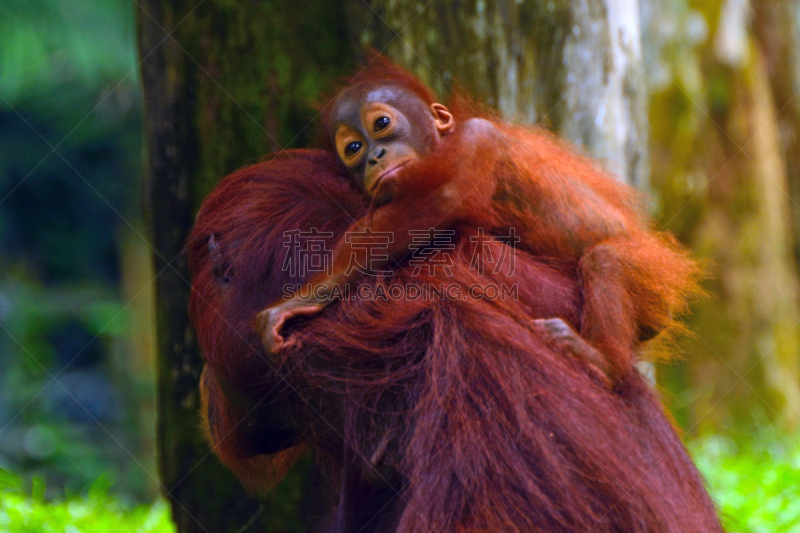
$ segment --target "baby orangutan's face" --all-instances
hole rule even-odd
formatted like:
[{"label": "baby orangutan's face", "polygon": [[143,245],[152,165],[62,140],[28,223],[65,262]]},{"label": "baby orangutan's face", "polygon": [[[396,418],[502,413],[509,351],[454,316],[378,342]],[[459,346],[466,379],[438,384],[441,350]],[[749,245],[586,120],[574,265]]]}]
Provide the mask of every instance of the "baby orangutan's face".
[{"label": "baby orangutan's face", "polygon": [[328,129],[335,146],[338,157],[365,192],[372,198],[381,199],[387,189],[386,185],[398,175],[401,168],[413,163],[431,152],[443,136],[453,131],[455,124],[452,116],[445,106],[437,103],[428,105],[417,95],[400,87],[388,85],[373,86],[366,84],[359,84],[343,91],[335,100]]}]

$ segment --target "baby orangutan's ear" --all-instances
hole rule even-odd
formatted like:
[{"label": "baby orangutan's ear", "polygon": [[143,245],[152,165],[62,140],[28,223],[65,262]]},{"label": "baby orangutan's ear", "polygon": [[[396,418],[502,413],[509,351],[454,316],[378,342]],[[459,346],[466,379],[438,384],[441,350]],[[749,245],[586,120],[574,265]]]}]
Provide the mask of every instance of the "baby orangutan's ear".
[{"label": "baby orangutan's ear", "polygon": [[440,136],[443,136],[453,132],[455,129],[455,121],[452,115],[444,105],[437,103],[433,103],[430,108],[435,118],[435,126]]}]

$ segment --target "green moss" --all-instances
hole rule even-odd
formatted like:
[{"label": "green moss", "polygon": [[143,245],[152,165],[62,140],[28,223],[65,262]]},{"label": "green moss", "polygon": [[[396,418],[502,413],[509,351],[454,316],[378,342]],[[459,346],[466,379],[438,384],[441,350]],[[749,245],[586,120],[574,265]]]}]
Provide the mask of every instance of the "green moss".
[{"label": "green moss", "polygon": [[182,77],[191,85],[196,104],[195,123],[200,163],[192,194],[197,206],[223,176],[242,166],[259,161],[268,153],[281,149],[308,145],[313,129],[308,123],[316,114],[313,105],[328,88],[330,83],[347,72],[350,68],[345,17],[341,3],[302,0],[298,3],[285,0],[259,4],[248,9],[231,9],[228,2],[218,0],[205,3],[178,27],[176,39],[180,42],[186,56]]}]

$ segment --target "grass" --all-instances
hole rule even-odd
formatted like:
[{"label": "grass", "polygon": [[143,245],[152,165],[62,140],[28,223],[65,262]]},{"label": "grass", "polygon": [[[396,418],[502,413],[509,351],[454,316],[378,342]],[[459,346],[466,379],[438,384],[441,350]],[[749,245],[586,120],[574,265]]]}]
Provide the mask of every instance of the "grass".
[{"label": "grass", "polygon": [[[720,509],[728,533],[800,533],[800,442],[778,439],[740,449],[732,440],[715,436],[691,442],[689,447],[698,466],[708,481],[709,488]],[[84,493],[65,497],[57,502],[44,500],[44,482],[34,480],[31,489],[25,491],[19,477],[0,469],[0,532],[27,533],[175,533],[167,504],[163,500],[151,505],[126,505],[110,492],[110,483],[103,477]]]},{"label": "grass", "polygon": [[730,533],[800,533],[800,444],[799,440],[778,439],[751,445],[744,449],[739,447],[730,439],[715,436],[692,442],[689,447],[696,464],[707,480],[709,489],[720,510],[726,530]]},{"label": "grass", "polygon": [[109,493],[110,484],[104,477],[97,481],[84,494],[68,496],[59,501],[44,501],[44,482],[35,479],[30,491],[23,491],[20,478],[0,468],[0,532],[23,533],[174,533],[175,529],[170,520],[169,507],[163,501],[150,505],[129,506]]}]

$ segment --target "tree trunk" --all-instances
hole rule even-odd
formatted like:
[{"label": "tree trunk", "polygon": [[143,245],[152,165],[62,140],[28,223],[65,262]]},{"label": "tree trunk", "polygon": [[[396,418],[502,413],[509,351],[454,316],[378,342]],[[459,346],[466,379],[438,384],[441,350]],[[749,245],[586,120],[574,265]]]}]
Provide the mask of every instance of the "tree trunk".
[{"label": "tree trunk", "polygon": [[[792,84],[790,56],[794,52],[788,2],[753,2],[757,22],[771,20],[776,24],[753,33],[751,4],[746,0],[710,0],[692,3],[699,11],[688,8],[689,2],[672,2],[668,7],[651,0],[653,75],[647,78],[657,81],[652,100],[654,181],[661,190],[661,217],[666,225],[692,244],[699,256],[709,259],[709,295],[696,307],[694,322],[696,332],[685,367],[688,379],[681,387],[695,395],[686,398],[685,425],[692,432],[741,432],[770,419],[781,427],[795,427],[800,419],[800,337],[796,328],[800,317],[787,169],[797,161],[797,142],[782,123],[798,124],[786,83]],[[682,28],[670,35],[663,28]]]},{"label": "tree trunk", "polygon": [[368,11],[358,7],[362,0],[348,0],[351,30],[361,42],[372,45],[411,70],[443,96],[455,82],[478,100],[499,110],[506,119],[519,123],[540,124],[560,133],[607,163],[608,167],[629,183],[642,187],[646,186],[648,173],[646,95],[641,58],[638,0],[537,0],[523,3],[512,0],[501,0],[494,2],[457,3],[435,0],[421,11],[416,5],[385,0],[372,0]]},{"label": "tree trunk", "polygon": [[800,2],[788,0],[775,0],[768,2],[754,2],[753,7],[754,35],[765,64],[776,108],[781,146],[787,160],[787,173],[789,177],[789,188],[792,200],[794,246],[795,262],[800,261],[800,98],[798,94],[800,90]]},{"label": "tree trunk", "polygon": [[270,151],[304,144],[308,137],[308,122],[316,115],[309,105],[330,80],[349,71],[349,59],[360,54],[358,42],[370,44],[412,70],[444,96],[454,79],[478,99],[500,110],[510,120],[547,125],[585,147],[629,182],[642,186],[647,180],[645,95],[641,70],[637,0],[536,0],[523,4],[510,0],[466,5],[436,0],[422,8],[395,2],[346,0],[344,5],[313,0],[234,3],[222,0],[200,2],[144,0],[138,4],[139,40],[145,96],[148,162],[145,182],[157,282],[158,404],[159,461],[162,486],[170,500],[179,532],[238,530],[245,524],[270,531],[300,531],[310,524],[302,507],[314,499],[296,474],[260,516],[258,503],[245,495],[210,455],[199,431],[197,382],[202,364],[187,316],[189,281],[181,250],[200,202],[222,176]]},{"label": "tree trunk", "polygon": [[237,3],[221,0],[197,2],[146,0],[137,2],[138,33],[145,106],[147,160],[145,182],[146,205],[156,276],[157,367],[159,472],[162,490],[172,505],[173,518],[180,532],[266,531],[303,531],[314,519],[314,500],[304,497],[307,475],[295,471],[281,486],[275,496],[263,504],[246,494],[234,477],[220,466],[202,435],[199,414],[198,381],[203,364],[187,314],[190,282],[182,249],[200,203],[221,177],[241,166],[259,160],[265,153],[306,143],[309,123],[315,113],[310,104],[330,81],[346,72],[344,16],[336,2],[296,1]]}]

